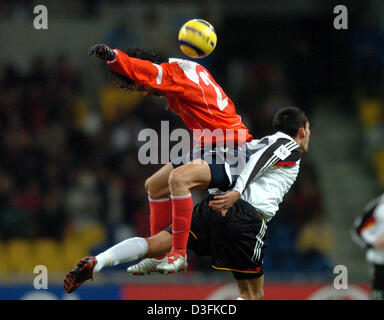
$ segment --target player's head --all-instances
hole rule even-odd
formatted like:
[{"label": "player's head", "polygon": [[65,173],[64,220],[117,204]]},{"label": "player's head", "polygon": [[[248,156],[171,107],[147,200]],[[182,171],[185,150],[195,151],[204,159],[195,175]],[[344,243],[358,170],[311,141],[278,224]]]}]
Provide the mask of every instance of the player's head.
[{"label": "player's head", "polygon": [[307,152],[309,143],[310,133],[309,122],[304,112],[298,108],[294,107],[286,107],[279,110],[276,114],[273,120],[273,126],[274,130],[282,132],[290,136],[296,140],[300,147],[303,152]]},{"label": "player's head", "polygon": [[[149,86],[145,86],[135,82],[128,77],[122,75],[116,72],[110,67],[109,73],[113,80],[117,85],[120,88],[124,89],[128,91],[138,91],[145,95],[154,95],[159,96],[163,95],[161,92]],[[148,51],[138,48],[130,48],[123,51],[127,54],[127,55],[131,57],[150,61],[156,64],[160,64],[167,61],[167,59],[163,57],[160,53],[153,51]]]}]

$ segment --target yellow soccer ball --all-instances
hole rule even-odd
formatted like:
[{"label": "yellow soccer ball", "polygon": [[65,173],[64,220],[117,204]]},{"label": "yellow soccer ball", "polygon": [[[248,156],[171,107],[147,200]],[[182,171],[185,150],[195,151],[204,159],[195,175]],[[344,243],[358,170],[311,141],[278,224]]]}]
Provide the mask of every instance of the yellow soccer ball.
[{"label": "yellow soccer ball", "polygon": [[178,39],[179,46],[182,52],[188,56],[192,58],[202,58],[207,56],[215,49],[217,41],[217,36],[214,27],[208,22],[204,20],[200,19],[193,19],[186,22],[181,28],[179,32]]}]

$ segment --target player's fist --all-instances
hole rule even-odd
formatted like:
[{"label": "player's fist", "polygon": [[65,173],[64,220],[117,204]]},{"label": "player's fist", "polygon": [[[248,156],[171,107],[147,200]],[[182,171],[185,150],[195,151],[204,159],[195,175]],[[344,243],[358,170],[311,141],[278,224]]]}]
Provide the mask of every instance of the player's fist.
[{"label": "player's fist", "polygon": [[105,44],[96,44],[89,48],[88,53],[89,56],[95,55],[97,57],[105,61],[110,61],[114,59],[116,54],[112,49]]}]

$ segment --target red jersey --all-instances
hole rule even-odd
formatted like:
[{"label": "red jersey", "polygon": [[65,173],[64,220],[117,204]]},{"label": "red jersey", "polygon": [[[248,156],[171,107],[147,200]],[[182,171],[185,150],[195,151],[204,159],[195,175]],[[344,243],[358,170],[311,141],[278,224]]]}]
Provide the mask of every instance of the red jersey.
[{"label": "red jersey", "polygon": [[252,137],[249,132],[248,128],[242,123],[241,118],[236,112],[234,104],[227,96],[222,89],[215,81],[209,72],[202,66],[197,63],[188,60],[176,59],[169,59],[169,63],[163,63],[159,65],[146,60],[130,57],[122,51],[115,49],[117,56],[114,60],[106,63],[116,72],[127,77],[140,84],[149,86],[164,93],[167,99],[168,104],[172,111],[179,115],[183,120],[188,129],[193,130],[194,139],[198,141],[202,144],[208,140],[208,134],[212,143],[219,143],[224,139],[227,145],[230,139],[233,145],[240,144],[251,141]]}]

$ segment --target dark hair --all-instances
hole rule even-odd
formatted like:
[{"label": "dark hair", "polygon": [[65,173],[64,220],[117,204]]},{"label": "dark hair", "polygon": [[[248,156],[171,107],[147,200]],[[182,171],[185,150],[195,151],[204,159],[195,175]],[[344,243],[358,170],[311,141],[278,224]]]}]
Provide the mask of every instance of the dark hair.
[{"label": "dark hair", "polygon": [[[139,58],[139,59],[151,61],[152,63],[159,64],[169,61],[159,53],[154,51],[148,51],[143,49],[137,48],[130,48],[123,51],[129,56],[135,58]],[[108,74],[112,81],[116,85],[120,88],[128,91],[132,91],[135,84],[135,82],[128,77],[122,75],[116,72],[111,68],[108,69]]]},{"label": "dark hair", "polygon": [[303,111],[298,108],[294,107],[286,107],[279,110],[274,117],[273,122],[273,129],[276,131],[280,131],[294,138],[297,134],[300,127],[305,127],[308,120],[306,116]]}]

